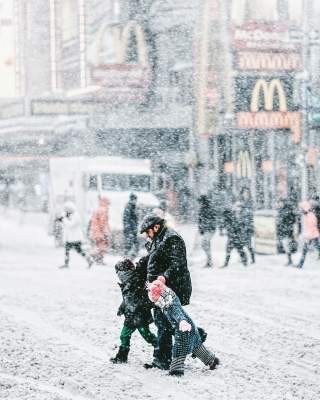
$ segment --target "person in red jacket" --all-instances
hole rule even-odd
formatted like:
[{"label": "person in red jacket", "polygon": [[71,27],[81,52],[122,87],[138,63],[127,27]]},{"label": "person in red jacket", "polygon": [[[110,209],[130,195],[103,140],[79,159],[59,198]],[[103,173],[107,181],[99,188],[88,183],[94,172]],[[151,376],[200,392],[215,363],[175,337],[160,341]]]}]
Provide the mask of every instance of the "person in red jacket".
[{"label": "person in red jacket", "polygon": [[95,243],[95,249],[92,255],[96,263],[103,265],[104,263],[103,259],[108,247],[110,244],[110,232],[108,211],[109,209],[109,200],[103,196],[100,200],[98,210],[94,211],[91,219],[90,230],[90,239]]}]

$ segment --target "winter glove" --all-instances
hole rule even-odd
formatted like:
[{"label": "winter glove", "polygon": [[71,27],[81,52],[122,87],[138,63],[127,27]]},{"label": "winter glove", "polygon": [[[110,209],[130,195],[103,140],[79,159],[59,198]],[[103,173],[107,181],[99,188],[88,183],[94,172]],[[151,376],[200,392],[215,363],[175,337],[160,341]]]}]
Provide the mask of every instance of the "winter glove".
[{"label": "winter glove", "polygon": [[192,328],[192,327],[187,321],[183,320],[182,320],[179,325],[179,330],[183,332],[188,332],[186,331],[190,332]]}]

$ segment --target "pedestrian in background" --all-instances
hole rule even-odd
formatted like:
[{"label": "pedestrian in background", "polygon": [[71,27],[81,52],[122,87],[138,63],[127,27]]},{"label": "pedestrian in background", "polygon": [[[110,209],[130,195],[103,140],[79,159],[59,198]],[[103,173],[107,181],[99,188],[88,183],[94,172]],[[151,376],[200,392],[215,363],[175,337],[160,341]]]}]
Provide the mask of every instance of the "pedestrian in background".
[{"label": "pedestrian in background", "polygon": [[297,243],[294,236],[295,231],[295,227],[298,221],[298,215],[295,207],[293,202],[288,198],[286,199],[281,199],[279,203],[278,214],[277,218],[278,224],[278,234],[281,245],[287,255],[288,259],[287,265],[292,265],[292,254],[297,251]]},{"label": "pedestrian in background", "polygon": [[236,214],[235,210],[228,207],[224,211],[223,215],[224,217],[225,227],[227,234],[227,240],[225,261],[222,268],[228,266],[232,250],[235,249],[237,250],[240,256],[242,264],[245,266],[247,265],[247,257],[244,248],[245,245],[243,241],[242,235],[242,231],[241,227],[240,222]]},{"label": "pedestrian in background", "polygon": [[90,224],[90,238],[94,244],[94,249],[92,253],[94,260],[97,264],[104,265],[104,256],[111,242],[111,234],[109,224],[109,217],[108,213],[109,207],[109,201],[106,197],[101,197],[99,203],[99,207],[93,213]]},{"label": "pedestrian in background", "polygon": [[211,249],[211,241],[216,229],[217,219],[217,211],[207,195],[201,195],[198,200],[199,204],[198,221],[198,226],[199,232],[201,236],[201,245],[206,255],[206,262],[205,267],[213,267]]},{"label": "pedestrian in background", "polygon": [[161,218],[165,220],[166,222],[166,227],[173,229],[175,228],[175,221],[173,217],[168,211],[168,205],[166,200],[162,200],[159,202],[159,206],[154,209],[153,212]]},{"label": "pedestrian in background", "polygon": [[312,205],[312,210],[314,213],[317,219],[317,224],[319,232],[320,232],[320,197],[317,195],[316,195],[313,200]]},{"label": "pedestrian in background", "polygon": [[305,201],[299,204],[303,212],[302,221],[302,230],[304,243],[301,258],[299,262],[296,266],[298,268],[302,268],[304,264],[306,256],[312,245],[314,245],[318,252],[318,256],[320,259],[320,233],[318,227],[318,222],[316,216],[312,210],[311,205],[309,201]]},{"label": "pedestrian in background", "polygon": [[64,208],[64,214],[62,218],[63,224],[64,237],[65,247],[65,263],[59,268],[68,268],[70,259],[70,250],[73,249],[81,255],[86,259],[88,263],[88,267],[90,268],[93,262],[92,258],[86,254],[82,247],[83,243],[83,236],[80,217],[73,202],[70,201],[65,203]]},{"label": "pedestrian in background", "polygon": [[138,220],[137,201],[137,197],[134,193],[130,193],[129,200],[125,207],[123,214],[123,232],[124,254],[125,256],[133,259],[136,257],[139,251],[138,230]]},{"label": "pedestrian in background", "polygon": [[255,253],[253,244],[254,230],[254,221],[253,204],[250,192],[248,188],[243,188],[240,195],[239,210],[239,221],[242,231],[242,238],[244,245],[248,250],[250,254],[251,258],[251,263],[255,263]]}]

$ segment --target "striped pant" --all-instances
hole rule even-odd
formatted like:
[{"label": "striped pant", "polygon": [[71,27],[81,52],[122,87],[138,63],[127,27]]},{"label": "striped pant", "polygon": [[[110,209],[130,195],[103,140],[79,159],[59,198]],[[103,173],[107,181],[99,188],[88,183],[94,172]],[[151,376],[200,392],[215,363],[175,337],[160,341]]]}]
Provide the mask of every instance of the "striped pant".
[{"label": "striped pant", "polygon": [[[197,357],[199,359],[206,365],[211,365],[215,359],[215,355],[202,344],[193,351],[193,355]],[[185,354],[184,356],[180,356],[173,358],[173,359],[170,366],[170,372],[184,372],[184,365],[186,357]]]}]

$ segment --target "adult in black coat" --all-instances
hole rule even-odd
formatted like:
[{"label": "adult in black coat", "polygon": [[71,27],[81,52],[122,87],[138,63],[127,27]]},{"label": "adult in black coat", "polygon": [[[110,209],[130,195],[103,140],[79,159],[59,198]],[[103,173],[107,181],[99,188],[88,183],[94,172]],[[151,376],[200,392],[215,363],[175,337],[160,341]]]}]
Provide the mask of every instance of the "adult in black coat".
[{"label": "adult in black coat", "polygon": [[212,267],[211,242],[212,237],[215,233],[217,221],[217,211],[213,204],[207,195],[201,195],[198,200],[199,204],[198,221],[198,226],[199,232],[201,236],[201,244],[207,258],[206,267]]},{"label": "adult in black coat", "polygon": [[230,208],[226,208],[223,213],[224,220],[225,224],[225,228],[227,233],[227,238],[226,255],[224,265],[221,267],[226,267],[228,266],[232,250],[235,249],[237,250],[240,256],[242,262],[245,267],[247,264],[247,257],[244,248],[245,244],[243,240],[242,230],[241,227],[240,222],[235,211]]},{"label": "adult in black coat", "polygon": [[136,204],[137,204],[137,196],[133,193],[131,193],[127,204],[124,210],[123,217],[123,233],[124,249],[124,253],[126,257],[134,258],[137,254],[139,250],[138,233],[138,216]]},{"label": "adult in black coat", "polygon": [[253,205],[249,189],[243,188],[241,195],[241,199],[239,205],[239,221],[242,231],[242,239],[246,248],[248,249],[251,257],[251,262],[255,264],[255,254],[253,246],[252,239],[254,235],[254,220]]},{"label": "adult in black coat", "polygon": [[292,265],[292,255],[297,249],[297,244],[294,237],[294,229],[296,224],[298,223],[299,217],[294,204],[290,199],[282,199],[279,204],[277,220],[278,230],[278,237],[281,244],[287,255],[288,259],[287,265]]},{"label": "adult in black coat", "polygon": [[[179,298],[183,306],[189,304],[192,291],[191,277],[188,269],[185,243],[181,236],[173,230],[166,227],[163,219],[155,214],[150,214],[144,218],[140,231],[142,233],[146,233],[150,241],[147,245],[148,257],[146,261],[147,267],[147,278],[148,282],[152,282],[160,276],[165,280],[165,284],[173,290]],[[169,369],[172,356],[172,339],[173,331],[171,325],[160,309],[156,307],[154,310],[154,317],[155,323],[158,329],[158,341],[159,353],[155,355],[152,365],[146,365],[146,367],[155,367],[163,369]],[[201,334],[206,335],[200,327]]]},{"label": "adult in black coat", "polygon": [[157,337],[149,330],[149,324],[153,322],[151,311],[152,304],[149,300],[145,289],[146,273],[145,265],[139,262],[136,266],[128,259],[117,263],[115,267],[119,280],[119,284],[122,294],[123,300],[117,312],[118,316],[125,315],[123,327],[120,336],[120,345],[119,350],[115,357],[110,359],[113,363],[126,362],[130,348],[131,337],[135,330],[139,332],[146,342],[150,344],[155,348],[157,347]]}]

